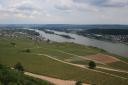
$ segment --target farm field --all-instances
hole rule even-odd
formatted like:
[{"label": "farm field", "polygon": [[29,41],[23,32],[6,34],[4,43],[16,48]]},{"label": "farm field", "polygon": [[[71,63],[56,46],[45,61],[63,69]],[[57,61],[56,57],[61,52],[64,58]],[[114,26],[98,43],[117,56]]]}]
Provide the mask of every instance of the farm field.
[{"label": "farm field", "polygon": [[[91,84],[102,85],[114,85],[112,84],[119,85],[127,85],[128,83],[127,74],[128,76],[128,65],[127,60],[122,59],[111,55],[106,52],[103,50],[93,47],[80,45],[72,43],[64,43],[48,42],[44,41],[40,42],[33,41],[29,39],[25,38],[16,38],[12,39],[8,38],[0,38],[0,63],[8,66],[13,67],[17,62],[21,62],[23,65],[26,71],[31,72],[37,74],[53,77],[61,79],[69,80],[73,80],[77,81],[80,80],[85,83]],[[88,67],[87,66],[89,61],[91,61],[91,60],[95,61],[97,65],[97,69],[88,69]],[[114,71],[100,68],[99,70],[98,66],[101,67],[108,68],[119,70],[124,72],[122,72]],[[15,43],[16,45],[14,46],[10,43]],[[29,49],[29,53],[25,51]],[[105,56],[109,56],[108,58]],[[103,60],[99,60],[99,58],[101,59]],[[104,57],[103,59],[101,58]],[[111,60],[106,60],[109,59]]]}]

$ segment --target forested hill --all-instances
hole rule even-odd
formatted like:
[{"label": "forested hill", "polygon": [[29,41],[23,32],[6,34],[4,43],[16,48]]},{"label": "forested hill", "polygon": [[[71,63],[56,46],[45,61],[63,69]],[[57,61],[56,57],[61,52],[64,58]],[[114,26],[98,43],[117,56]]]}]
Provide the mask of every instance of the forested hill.
[{"label": "forested hill", "polygon": [[101,34],[115,35],[128,35],[128,29],[89,29],[84,32],[88,33]]},{"label": "forested hill", "polygon": [[113,25],[115,24],[111,25],[107,24],[109,25],[81,25],[67,24],[0,24],[0,29],[5,28],[32,28],[37,29],[35,28],[41,29],[45,29],[43,28],[48,29],[60,30],[73,29],[128,29],[128,25]]}]

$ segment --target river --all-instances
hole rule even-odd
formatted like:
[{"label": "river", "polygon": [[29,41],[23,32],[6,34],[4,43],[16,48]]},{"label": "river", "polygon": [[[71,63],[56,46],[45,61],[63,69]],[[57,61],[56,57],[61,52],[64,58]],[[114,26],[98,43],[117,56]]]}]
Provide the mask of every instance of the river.
[{"label": "river", "polygon": [[34,29],[35,31],[39,33],[41,37],[46,37],[44,38],[49,39],[53,41],[60,42],[73,42],[79,44],[91,46],[97,47],[105,50],[110,53],[125,57],[128,57],[128,45],[121,43],[114,43],[112,42],[99,40],[93,39],[86,37],[81,36],[76,34],[68,33],[56,31],[51,30],[55,33],[58,34],[62,34],[71,36],[71,37],[76,39],[71,39],[65,38],[61,36],[53,34],[45,33],[45,32],[40,30]]}]

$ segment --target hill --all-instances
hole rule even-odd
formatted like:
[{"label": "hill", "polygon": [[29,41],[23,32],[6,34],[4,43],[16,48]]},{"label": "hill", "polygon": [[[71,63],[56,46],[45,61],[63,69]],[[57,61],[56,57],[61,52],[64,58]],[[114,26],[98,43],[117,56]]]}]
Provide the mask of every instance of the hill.
[{"label": "hill", "polygon": [[49,83],[48,82],[37,79],[30,77],[27,76],[22,73],[17,71],[13,69],[11,69],[8,67],[1,65],[0,66],[0,85],[53,85]]},{"label": "hill", "polygon": [[[128,84],[127,77],[128,79],[127,67],[127,63],[128,61],[124,58],[116,57],[118,58],[113,61],[108,63],[101,62],[94,58],[94,60],[97,64],[97,68],[96,69],[88,69],[87,65],[90,60],[88,57],[89,56],[93,56],[97,58],[97,56],[104,57],[108,56],[108,59],[114,59],[109,57],[111,57],[110,55],[103,50],[97,48],[86,46],[76,44],[72,43],[62,43],[50,42],[50,43],[45,41],[37,42],[39,41],[34,41],[25,37],[10,38],[8,37],[1,37],[0,40],[0,63],[11,67],[15,65],[17,62],[21,62],[23,65],[26,71],[31,72],[37,74],[53,77],[66,80],[73,80],[77,81],[80,80],[84,82],[85,83],[101,85],[114,85],[112,84],[121,85],[126,85]],[[15,42],[15,46],[12,45],[11,42]],[[122,71],[115,71],[115,69],[119,69]],[[99,66],[104,67],[102,68],[98,68]],[[113,70],[108,70],[109,67],[109,69],[111,68]],[[28,50],[29,48],[29,51],[25,51]],[[115,55],[111,55],[114,56],[115,58]]]}]

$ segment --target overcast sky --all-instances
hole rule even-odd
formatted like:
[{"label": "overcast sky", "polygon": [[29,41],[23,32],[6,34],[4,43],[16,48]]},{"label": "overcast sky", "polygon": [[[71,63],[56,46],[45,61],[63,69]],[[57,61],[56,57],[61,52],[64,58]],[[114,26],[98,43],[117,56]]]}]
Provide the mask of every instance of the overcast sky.
[{"label": "overcast sky", "polygon": [[32,23],[41,24],[128,24],[128,0],[0,0],[0,24],[15,24],[13,23],[20,24],[34,24]]}]

